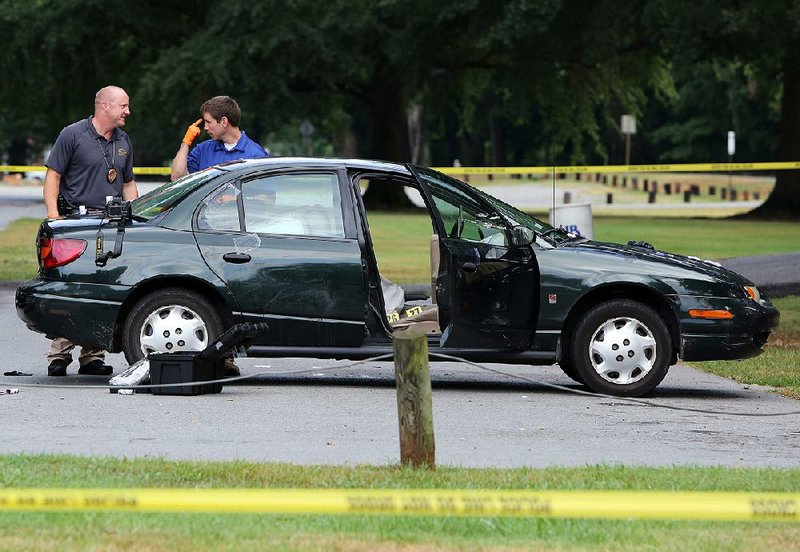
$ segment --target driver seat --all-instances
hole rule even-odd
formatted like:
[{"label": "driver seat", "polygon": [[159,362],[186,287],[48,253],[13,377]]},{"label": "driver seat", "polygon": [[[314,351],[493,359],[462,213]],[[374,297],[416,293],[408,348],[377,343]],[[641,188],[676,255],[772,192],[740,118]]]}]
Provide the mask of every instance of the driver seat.
[{"label": "driver seat", "polygon": [[421,329],[427,334],[440,334],[441,330],[438,318],[438,306],[436,302],[436,283],[438,276],[440,261],[439,238],[437,234],[433,234],[430,243],[431,287],[431,294],[430,303],[423,306],[421,312],[404,317],[391,323],[393,330],[400,330],[412,327]]}]

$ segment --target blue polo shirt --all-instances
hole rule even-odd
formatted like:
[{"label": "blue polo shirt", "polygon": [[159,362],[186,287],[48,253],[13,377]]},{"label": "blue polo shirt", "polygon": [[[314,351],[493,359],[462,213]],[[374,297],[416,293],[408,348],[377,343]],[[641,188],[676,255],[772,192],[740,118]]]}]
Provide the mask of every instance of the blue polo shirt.
[{"label": "blue polo shirt", "polygon": [[270,157],[264,148],[252,140],[242,130],[240,138],[234,148],[229,151],[225,148],[223,142],[215,140],[207,140],[199,144],[192,149],[188,156],[187,161],[188,172],[193,173],[212,166],[218,164],[239,159],[248,159]]}]

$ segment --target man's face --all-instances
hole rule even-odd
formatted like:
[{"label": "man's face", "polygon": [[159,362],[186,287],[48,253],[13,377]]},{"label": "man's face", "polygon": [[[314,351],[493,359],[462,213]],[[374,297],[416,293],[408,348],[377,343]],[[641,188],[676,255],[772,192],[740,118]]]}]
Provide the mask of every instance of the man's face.
[{"label": "man's face", "polygon": [[216,140],[222,139],[228,127],[227,118],[223,117],[218,121],[209,113],[203,113],[204,129],[211,139]]},{"label": "man's face", "polygon": [[107,117],[114,127],[121,127],[125,125],[126,119],[131,113],[129,103],[129,96],[123,92],[114,95],[109,101],[103,102]]}]

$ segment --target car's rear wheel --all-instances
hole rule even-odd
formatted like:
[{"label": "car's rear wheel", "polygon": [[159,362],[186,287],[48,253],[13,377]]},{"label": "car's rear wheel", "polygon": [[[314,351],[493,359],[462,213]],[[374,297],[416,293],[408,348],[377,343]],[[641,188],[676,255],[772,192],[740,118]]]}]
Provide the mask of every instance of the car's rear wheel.
[{"label": "car's rear wheel", "polygon": [[123,337],[123,351],[128,362],[132,364],[152,352],[173,352],[202,350],[222,333],[222,323],[220,315],[211,303],[201,295],[193,291],[180,288],[167,288],[146,295],[133,306],[126,320]]},{"label": "car's rear wheel", "polygon": [[590,309],[576,326],[571,349],[572,366],[585,385],[595,392],[619,396],[643,396],[653,389],[666,377],[671,356],[671,343],[668,329],[659,315],[651,308],[641,303],[625,299],[616,299],[601,303]]}]

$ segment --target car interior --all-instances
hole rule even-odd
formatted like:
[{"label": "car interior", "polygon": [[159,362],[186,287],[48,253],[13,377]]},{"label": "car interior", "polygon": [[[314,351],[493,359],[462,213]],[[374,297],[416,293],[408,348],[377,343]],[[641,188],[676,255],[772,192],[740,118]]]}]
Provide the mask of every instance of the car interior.
[{"label": "car interior", "polygon": [[[437,335],[441,334],[436,301],[436,283],[439,271],[439,236],[433,232],[427,245],[430,277],[429,282],[404,282],[398,285],[389,278],[394,275],[385,273],[381,267],[381,260],[378,252],[381,248],[380,237],[371,232],[376,260],[379,269],[386,321],[393,331],[417,328],[429,335]],[[406,193],[415,204],[422,207],[419,212],[429,214],[425,208],[418,190],[402,182],[392,180],[365,177],[357,180],[363,197],[370,186],[403,186]],[[369,202],[364,202],[368,218],[380,210],[370,208]],[[417,251],[421,248],[409,244],[408,251]],[[418,284],[425,284],[422,290]]]}]

